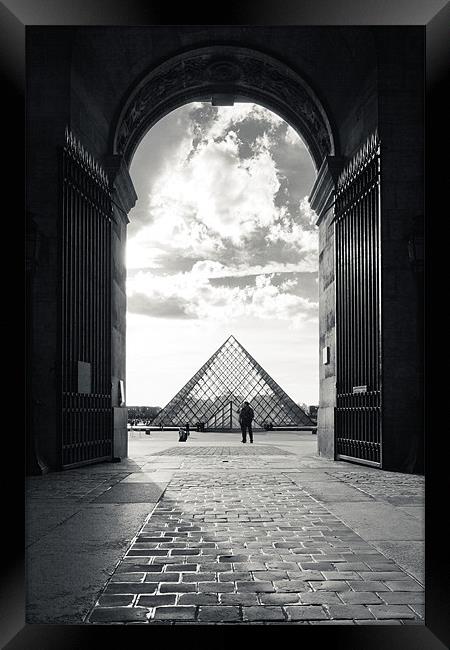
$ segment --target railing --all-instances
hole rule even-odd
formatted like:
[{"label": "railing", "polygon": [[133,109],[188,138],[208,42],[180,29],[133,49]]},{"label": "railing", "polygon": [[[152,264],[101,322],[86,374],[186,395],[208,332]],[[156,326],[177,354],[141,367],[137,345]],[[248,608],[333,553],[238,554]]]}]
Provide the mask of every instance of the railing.
[{"label": "railing", "polygon": [[380,241],[380,144],[376,133],[367,142],[340,176],[337,187],[335,207],[336,299],[336,358],[337,390],[335,416],[336,457],[379,466],[381,462],[381,324]]},{"label": "railing", "polygon": [[67,129],[65,143],[61,157],[62,177],[61,262],[62,275],[61,296],[61,425],[62,429],[61,462],[63,468],[112,457],[111,351],[111,198],[105,173]]}]

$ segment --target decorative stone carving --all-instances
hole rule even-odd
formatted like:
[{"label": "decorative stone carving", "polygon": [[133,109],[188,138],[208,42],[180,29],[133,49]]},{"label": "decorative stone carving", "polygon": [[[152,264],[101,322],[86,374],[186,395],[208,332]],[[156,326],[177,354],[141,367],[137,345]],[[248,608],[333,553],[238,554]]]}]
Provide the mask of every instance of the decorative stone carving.
[{"label": "decorative stone carving", "polygon": [[105,157],[103,164],[109,179],[110,185],[113,191],[112,195],[113,201],[120,210],[124,219],[128,224],[128,213],[134,206],[138,198],[127,167],[122,156],[116,155]]},{"label": "decorative stone carving", "polygon": [[346,159],[342,157],[332,156],[326,156],[317,174],[317,176],[309,197],[309,202],[311,207],[316,213],[318,217],[316,224],[318,226],[330,208],[334,193],[336,189],[337,181],[338,177],[346,163]]},{"label": "decorative stone carving", "polygon": [[140,140],[148,129],[164,114],[187,101],[209,98],[215,94],[221,93],[264,103],[288,121],[302,134],[318,169],[326,155],[334,154],[333,137],[329,121],[320,102],[306,82],[290,67],[263,53],[236,46],[215,46],[201,48],[175,56],[154,69],[130,92],[114,130],[113,141],[114,154],[123,155],[128,164]]},{"label": "decorative stone carving", "polygon": [[217,60],[209,64],[206,69],[206,75],[212,83],[235,82],[240,79],[242,72],[240,67],[235,62],[226,60]]}]

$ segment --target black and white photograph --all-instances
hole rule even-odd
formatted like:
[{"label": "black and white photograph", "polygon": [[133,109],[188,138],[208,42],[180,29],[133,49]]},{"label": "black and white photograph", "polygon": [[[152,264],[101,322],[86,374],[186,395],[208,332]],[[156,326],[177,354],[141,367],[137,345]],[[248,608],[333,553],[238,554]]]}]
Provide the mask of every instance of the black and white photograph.
[{"label": "black and white photograph", "polygon": [[[402,633],[420,639],[427,650],[445,648],[446,632],[429,629],[425,521],[425,500],[428,484],[425,367],[426,194],[425,189],[427,27],[446,2],[418,3],[417,18],[341,20],[311,14],[299,21],[261,19],[183,24],[137,19],[138,12],[103,19],[98,11],[90,20],[73,9],[66,21],[44,15],[24,26],[25,138],[26,343],[24,521],[24,630],[73,628],[102,630],[149,626],[149,642],[155,627],[207,630],[272,628],[340,626],[361,635],[357,648],[373,648],[375,628],[402,644]],[[20,643],[20,634],[8,636],[8,649],[58,647],[42,641]],[[4,2],[9,20],[25,20],[17,9]]]}]

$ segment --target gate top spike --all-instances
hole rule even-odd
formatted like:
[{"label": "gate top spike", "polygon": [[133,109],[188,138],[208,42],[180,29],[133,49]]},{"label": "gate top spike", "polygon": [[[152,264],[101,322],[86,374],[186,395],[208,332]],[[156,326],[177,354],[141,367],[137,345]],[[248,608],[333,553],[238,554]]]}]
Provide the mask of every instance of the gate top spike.
[{"label": "gate top spike", "polygon": [[338,177],[337,187],[339,188],[349,181],[357,170],[373,155],[379,144],[378,130],[376,128],[366,139]]},{"label": "gate top spike", "polygon": [[71,151],[72,155],[78,158],[78,162],[88,168],[88,171],[94,176],[94,180],[104,185],[107,190],[109,186],[107,174],[99,162],[95,159],[94,155],[85,148],[78,138],[77,138],[66,124],[65,131],[65,138],[66,144]]}]

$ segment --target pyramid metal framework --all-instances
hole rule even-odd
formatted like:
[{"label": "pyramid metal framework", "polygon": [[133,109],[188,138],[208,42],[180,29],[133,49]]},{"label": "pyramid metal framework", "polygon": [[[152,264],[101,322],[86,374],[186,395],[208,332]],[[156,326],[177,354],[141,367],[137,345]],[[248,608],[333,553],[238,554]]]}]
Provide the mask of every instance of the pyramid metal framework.
[{"label": "pyramid metal framework", "polygon": [[310,418],[285,392],[242,346],[232,334],[174,397],[158,414],[152,424],[162,426],[182,426],[189,422],[190,426],[195,426],[199,423],[203,423],[207,429],[239,429],[238,415],[244,401],[248,401],[255,412],[254,427],[302,427],[315,426]]}]

